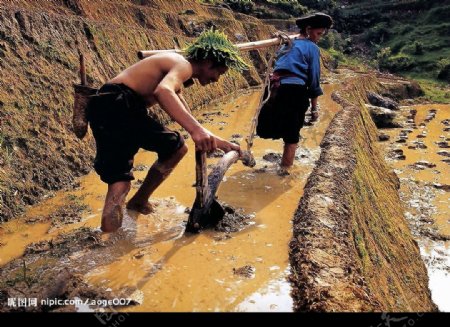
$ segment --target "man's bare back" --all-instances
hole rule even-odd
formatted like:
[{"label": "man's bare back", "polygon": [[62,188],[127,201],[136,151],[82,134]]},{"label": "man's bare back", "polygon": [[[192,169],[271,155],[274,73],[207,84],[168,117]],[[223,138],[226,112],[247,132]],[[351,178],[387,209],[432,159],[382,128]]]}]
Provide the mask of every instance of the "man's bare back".
[{"label": "man's bare back", "polygon": [[[179,54],[173,53],[165,53],[152,56],[136,63],[123,71],[108,83],[122,83],[128,86],[144,98],[148,106],[154,105],[157,101],[154,95],[154,92],[156,88],[170,70],[174,77],[179,79],[181,83],[189,79],[192,75],[192,67],[189,61]],[[174,92],[179,92],[182,83],[176,91]]]}]

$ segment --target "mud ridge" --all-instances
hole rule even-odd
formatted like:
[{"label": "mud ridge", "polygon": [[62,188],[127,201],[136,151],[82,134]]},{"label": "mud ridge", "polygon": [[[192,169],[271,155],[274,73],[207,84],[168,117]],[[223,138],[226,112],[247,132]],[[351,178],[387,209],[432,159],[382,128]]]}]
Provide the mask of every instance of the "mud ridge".
[{"label": "mud ridge", "polygon": [[428,287],[428,279],[425,266],[421,259],[419,249],[412,236],[401,208],[401,201],[398,194],[399,181],[395,174],[389,170],[377,148],[377,130],[365,106],[367,91],[379,91],[382,87],[373,75],[346,79],[343,87],[333,95],[333,99],[344,108],[332,120],[321,144],[322,152],[317,165],[309,177],[301,200],[294,217],[293,238],[290,245],[291,278],[295,310],[300,311],[436,311]]}]

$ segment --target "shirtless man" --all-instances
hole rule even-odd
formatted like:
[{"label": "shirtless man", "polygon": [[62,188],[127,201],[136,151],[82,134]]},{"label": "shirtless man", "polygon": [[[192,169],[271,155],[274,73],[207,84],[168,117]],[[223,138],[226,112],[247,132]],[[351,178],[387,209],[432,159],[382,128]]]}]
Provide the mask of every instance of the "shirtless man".
[{"label": "shirtless man", "polygon": [[[157,103],[178,123],[189,133],[195,144],[197,150],[212,151],[218,148],[226,152],[233,150],[240,151],[240,147],[213,134],[201,125],[192,115],[181,93],[183,83],[191,79],[197,79],[202,86],[216,82],[230,68],[240,71],[246,66],[233,46],[223,33],[212,31],[206,31],[185,52],[185,56],[174,53],[157,54],[141,61],[128,68],[102,86],[90,102],[87,112],[88,119],[96,142],[97,152],[94,165],[96,171],[108,186],[102,217],[101,228],[103,232],[114,232],[122,225],[122,208],[130,188],[130,181],[134,179],[132,172],[134,154],[141,148],[156,152],[159,158],[151,167],[142,185],[128,203],[127,208],[143,214],[148,214],[153,210],[147,199],[166,178],[185,155],[188,149],[179,133],[169,130],[147,115],[147,108]],[[223,39],[221,44],[226,46],[221,56],[216,56],[221,47],[208,48],[208,44],[219,37]]]}]

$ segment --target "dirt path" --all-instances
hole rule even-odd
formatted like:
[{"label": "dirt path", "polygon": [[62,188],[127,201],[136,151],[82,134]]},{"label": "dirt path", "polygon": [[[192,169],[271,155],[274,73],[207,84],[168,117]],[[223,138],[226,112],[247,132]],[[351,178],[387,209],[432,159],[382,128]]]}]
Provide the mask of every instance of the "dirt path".
[{"label": "dirt path", "polygon": [[[292,311],[292,303],[289,284],[286,279],[289,273],[288,258],[288,245],[291,235],[291,219],[301,197],[304,184],[320,153],[319,145],[324,132],[338,108],[329,97],[333,90],[333,85],[325,85],[326,96],[321,99],[323,115],[315,126],[304,128],[296,162],[290,176],[281,177],[277,175],[276,162],[280,157],[282,146],[280,141],[256,139],[253,150],[258,163],[254,170],[237,163],[228,171],[218,193],[219,199],[251,216],[242,230],[233,233],[210,231],[188,237],[183,234],[187,215],[184,210],[193,204],[195,189],[191,186],[195,180],[193,150],[189,153],[166,182],[154,195],[157,212],[148,216],[139,216],[130,211],[126,212],[123,231],[112,236],[106,236],[92,230],[98,226],[106,188],[93,172],[80,180],[80,189],[69,193],[57,193],[55,197],[30,210],[25,217],[1,226],[2,244],[0,248],[0,264],[17,274],[21,268],[16,264],[26,247],[28,252],[23,258],[32,276],[40,265],[34,263],[54,249],[50,244],[67,244],[62,241],[50,241],[75,233],[74,241],[86,234],[78,233],[85,227],[95,241],[87,240],[84,248],[55,254],[54,266],[67,267],[70,272],[81,276],[82,281],[116,297],[120,294],[131,295],[139,304],[124,310],[133,311]],[[245,144],[244,140],[260,93],[247,91],[236,99],[229,99],[211,106],[197,115],[209,129],[221,136]],[[150,152],[140,152],[135,159],[135,178],[132,193],[136,190],[155,158]],[[64,212],[70,206],[73,212]],[[188,139],[189,149],[194,147]],[[209,164],[218,159],[209,159]]]}]

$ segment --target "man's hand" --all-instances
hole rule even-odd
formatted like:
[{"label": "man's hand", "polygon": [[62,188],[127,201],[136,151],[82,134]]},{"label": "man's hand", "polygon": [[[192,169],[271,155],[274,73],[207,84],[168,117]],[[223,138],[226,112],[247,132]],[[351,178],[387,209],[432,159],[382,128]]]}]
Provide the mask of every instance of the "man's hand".
[{"label": "man's hand", "polygon": [[235,151],[239,152],[240,157],[242,155],[241,151],[240,146],[234,143],[230,142],[227,141],[218,137],[217,138],[217,147],[224,151],[226,153],[234,150]]},{"label": "man's hand", "polygon": [[241,155],[241,150],[239,145],[229,142],[221,138],[216,136],[203,127],[201,127],[192,132],[191,136],[197,148],[195,149],[208,152],[213,151],[218,148],[222,150],[226,153],[233,150],[238,151]]},{"label": "man's hand", "polygon": [[195,144],[197,150],[209,152],[214,150],[217,148],[217,144],[216,137],[210,132],[206,129],[200,126],[200,127],[194,130],[191,134],[191,136]]}]

